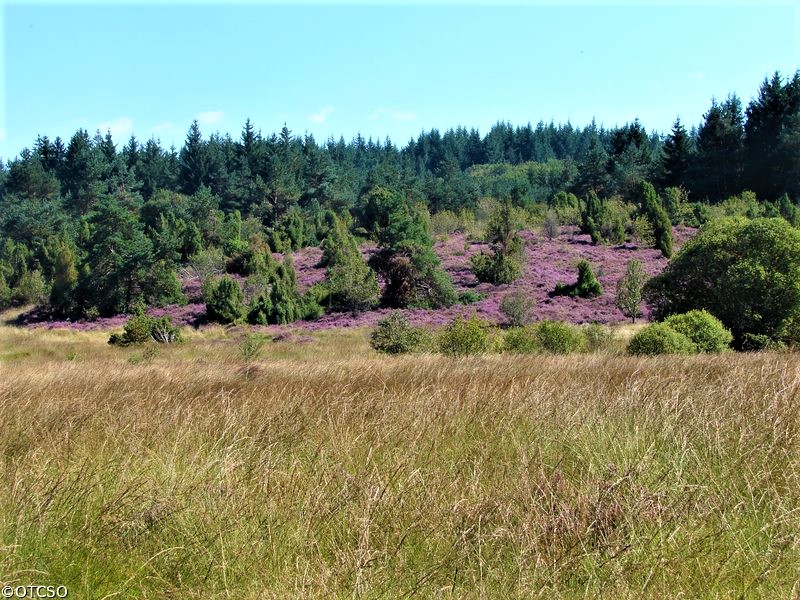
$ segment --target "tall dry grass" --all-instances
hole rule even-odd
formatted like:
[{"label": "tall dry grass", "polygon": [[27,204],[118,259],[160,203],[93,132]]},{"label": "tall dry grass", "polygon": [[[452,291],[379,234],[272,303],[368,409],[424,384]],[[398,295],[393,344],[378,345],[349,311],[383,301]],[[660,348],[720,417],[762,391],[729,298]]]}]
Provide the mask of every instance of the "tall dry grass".
[{"label": "tall dry grass", "polygon": [[800,446],[798,442],[800,370],[796,356],[772,354],[643,359],[607,356],[543,357],[496,356],[456,360],[438,357],[382,358],[367,351],[363,332],[350,333],[351,353],[333,337],[292,352],[273,344],[255,365],[246,366],[237,355],[235,341],[220,335],[193,336],[185,346],[130,362],[136,351],[105,347],[101,334],[45,334],[3,329],[0,342],[0,581],[67,585],[73,598],[492,597],[797,597],[800,590]]}]

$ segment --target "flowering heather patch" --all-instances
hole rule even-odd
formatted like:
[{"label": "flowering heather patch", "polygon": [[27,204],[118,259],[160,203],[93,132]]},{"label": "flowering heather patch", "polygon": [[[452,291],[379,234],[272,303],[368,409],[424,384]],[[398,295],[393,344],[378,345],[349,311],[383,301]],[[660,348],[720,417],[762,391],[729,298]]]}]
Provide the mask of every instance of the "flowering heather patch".
[{"label": "flowering heather patch", "polygon": [[[435,244],[435,250],[459,292],[472,290],[485,295],[485,299],[470,305],[460,305],[438,310],[411,309],[402,311],[411,324],[419,325],[442,326],[456,317],[474,314],[497,324],[506,320],[500,309],[501,298],[510,290],[521,289],[535,298],[536,306],[533,312],[535,320],[560,320],[576,323],[598,322],[606,324],[619,323],[628,321],[613,304],[617,281],[623,276],[629,259],[638,259],[643,263],[645,271],[651,276],[660,273],[669,262],[658,250],[627,244],[619,246],[593,246],[588,235],[581,235],[576,227],[562,227],[560,235],[552,240],[531,231],[519,232],[524,244],[526,259],[522,277],[512,284],[496,286],[488,283],[479,283],[470,269],[470,256],[488,248],[485,243],[469,241],[464,234],[457,234]],[[316,331],[335,328],[373,326],[393,310],[380,309],[356,315],[345,313],[327,314],[312,322],[297,322],[290,325],[262,327],[258,329],[279,333],[292,330]],[[183,281],[184,290],[191,303],[185,306],[172,306],[148,310],[151,316],[170,316],[176,325],[198,326],[204,322],[205,306],[199,302],[199,281],[188,279]],[[566,296],[549,297],[557,283],[574,284],[577,278],[576,263],[582,258],[588,260],[605,291],[600,297],[590,299],[574,298]],[[317,266],[323,252],[318,248],[304,248],[292,254],[299,287],[302,293],[325,277],[325,268]],[[33,312],[22,316],[19,323],[33,327],[87,329],[108,329],[122,327],[129,315],[122,315],[89,322],[47,321],[45,316]],[[674,228],[674,238],[676,249],[697,231],[688,227]],[[375,250],[374,245],[361,247],[366,259]],[[642,309],[646,319],[650,311],[646,306]],[[283,256],[275,253],[276,260],[282,260]]]}]

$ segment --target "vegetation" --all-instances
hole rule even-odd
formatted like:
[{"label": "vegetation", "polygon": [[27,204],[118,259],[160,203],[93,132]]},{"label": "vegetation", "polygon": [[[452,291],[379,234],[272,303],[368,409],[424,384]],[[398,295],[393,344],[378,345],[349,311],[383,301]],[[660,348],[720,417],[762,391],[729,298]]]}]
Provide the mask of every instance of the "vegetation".
[{"label": "vegetation", "polygon": [[16,483],[0,499],[2,540],[12,540],[1,560],[17,584],[65,584],[75,597],[99,597],[120,592],[135,597],[270,597],[294,590],[304,597],[401,594],[471,596],[526,598],[532,595],[641,597],[753,595],[759,597],[791,597],[800,563],[798,518],[798,416],[792,401],[800,374],[795,356],[769,353],[663,357],[657,361],[630,357],[582,356],[481,356],[455,361],[442,356],[372,358],[363,332],[339,332],[310,344],[267,344],[249,377],[243,377],[238,336],[221,330],[189,333],[185,344],[167,347],[148,361],[128,363],[129,350],[108,347],[103,333],[27,331],[0,326],[0,443],[7,460],[0,461],[2,478]]},{"label": "vegetation", "polygon": [[484,354],[490,349],[492,342],[490,327],[488,323],[473,315],[468,318],[457,317],[443,329],[438,338],[439,351],[443,354],[449,356],[460,356]]},{"label": "vegetation", "polygon": [[689,338],[696,346],[699,352],[720,352],[729,349],[733,338],[731,332],[715,317],[704,310],[694,310],[683,314],[673,315],[663,321],[667,326]]},{"label": "vegetation", "polygon": [[504,295],[500,305],[500,310],[506,318],[507,324],[513,327],[520,327],[526,325],[532,320],[534,311],[536,304],[534,297],[523,289],[519,288]]},{"label": "vegetation", "polygon": [[634,323],[638,317],[642,314],[641,307],[643,299],[643,292],[647,279],[642,263],[636,260],[632,260],[627,263],[625,275],[618,281],[617,286],[615,300],[615,304],[620,311]]},{"label": "vegetation", "polygon": [[492,249],[492,254],[482,252],[472,257],[471,262],[473,272],[479,281],[496,284],[507,284],[511,283],[520,277],[522,271],[523,251],[522,242],[518,234],[519,226],[515,217],[515,211],[509,200],[498,206],[488,223],[486,237]]},{"label": "vegetation", "polygon": [[584,298],[591,298],[600,296],[603,292],[602,286],[595,276],[590,264],[586,259],[580,259],[577,264],[577,282],[571,285],[561,283],[557,284],[553,294],[555,296],[561,295]]},{"label": "vegetation", "polygon": [[628,345],[628,353],[632,355],[688,354],[692,354],[697,351],[697,346],[687,335],[680,333],[665,323],[652,323],[639,330],[631,339]]},{"label": "vegetation", "polygon": [[800,309],[800,232],[781,218],[747,220],[742,219],[722,220],[710,223],[693,239],[687,242],[665,271],[648,284],[647,295],[654,305],[657,319],[696,309],[704,309],[719,319],[732,333],[735,347],[742,348],[749,336],[761,336],[778,343],[786,336],[789,326]]},{"label": "vegetation", "polygon": [[371,334],[370,343],[373,349],[386,354],[403,354],[423,350],[425,338],[424,333],[418,328],[411,326],[405,317],[398,312],[393,312],[387,317],[378,322],[377,326]]},{"label": "vegetation", "polygon": [[153,317],[145,314],[140,306],[135,313],[126,323],[122,334],[113,333],[108,340],[108,344],[123,346],[137,345],[152,342],[168,344],[181,342],[183,338],[180,328],[173,325],[169,317]]},{"label": "vegetation", "polygon": [[[182,287],[189,269],[204,280],[228,274],[250,277],[269,253],[286,253],[353,235],[379,244],[370,266],[386,281],[381,304],[392,307],[447,307],[458,299],[431,250],[431,234],[450,235],[459,231],[473,238],[485,225],[492,251],[477,256],[473,266],[478,279],[497,284],[514,281],[520,274],[519,238],[515,234],[518,219],[553,238],[559,225],[580,225],[595,243],[620,244],[633,237],[639,244],[652,242],[666,256],[671,254],[671,225],[698,226],[721,216],[781,218],[794,225],[798,222],[800,73],[767,78],[746,108],[736,96],[712,103],[697,129],[677,121],[667,136],[648,132],[639,121],[608,129],[539,123],[522,127],[499,122],[482,137],[474,129],[430,130],[402,147],[357,137],[350,142],[331,139],[319,144],[312,136],[296,136],[285,126],[274,135],[261,135],[249,120],[244,125],[239,138],[214,134],[204,138],[197,123],[192,124],[181,148],[165,151],[154,138],[145,142],[132,137],[122,146],[108,133],[79,130],[68,141],[41,135],[30,148],[0,166],[0,307],[36,304],[54,318],[91,319],[129,312],[143,301],[148,307],[186,302]],[[328,311],[368,311],[374,304],[374,279],[351,251],[347,265],[331,271],[331,293],[299,301],[300,307],[272,308],[275,323]],[[777,339],[778,332],[742,332],[728,322],[740,346],[745,334]],[[482,213],[486,204],[500,207],[489,220]],[[299,304],[294,293],[279,295],[289,303]]]}]

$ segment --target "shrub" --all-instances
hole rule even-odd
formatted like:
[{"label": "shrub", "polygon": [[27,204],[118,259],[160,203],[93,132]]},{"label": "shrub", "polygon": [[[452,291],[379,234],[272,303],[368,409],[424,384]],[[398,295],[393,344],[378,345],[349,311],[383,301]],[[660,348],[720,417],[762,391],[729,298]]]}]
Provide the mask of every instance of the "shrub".
[{"label": "shrub", "polygon": [[251,333],[247,333],[243,337],[239,344],[239,351],[240,355],[245,362],[249,364],[259,358],[264,345],[266,342],[266,338],[262,335]]},{"label": "shrub", "polygon": [[696,345],[685,335],[676,331],[664,323],[654,323],[644,327],[633,336],[628,345],[627,352],[632,355],[689,354],[696,352]]},{"label": "shrub", "polygon": [[787,324],[800,310],[800,232],[781,218],[762,219],[725,219],[710,222],[697,236],[685,243],[663,273],[646,284],[645,296],[653,305],[655,318],[661,319],[695,309],[705,309],[717,317],[733,334],[735,348],[743,348],[745,335],[763,335],[778,342]]},{"label": "shrub", "polygon": [[439,348],[442,353],[449,356],[459,356],[483,354],[487,352],[491,346],[490,326],[487,322],[473,315],[466,319],[461,316],[456,317],[450,324],[445,327],[439,337]]},{"label": "shrub", "polygon": [[511,256],[498,252],[492,255],[481,252],[472,256],[470,260],[472,270],[477,279],[481,282],[487,282],[496,285],[508,284],[511,283],[520,277],[522,272],[522,263],[520,259],[515,256]]},{"label": "shrub", "polygon": [[730,331],[715,317],[705,310],[695,310],[685,313],[671,316],[663,322],[676,331],[686,336],[696,345],[699,352],[719,352],[729,349],[733,337]]},{"label": "shrub", "polygon": [[165,316],[156,318],[145,315],[141,308],[125,323],[122,334],[112,334],[108,340],[108,344],[124,346],[144,344],[151,341],[165,344],[182,342],[182,335],[180,329],[172,324],[171,319]]},{"label": "shrub", "polygon": [[656,193],[652,185],[648,182],[643,182],[641,190],[641,208],[642,214],[652,223],[655,247],[660,250],[663,256],[669,258],[672,256],[672,249],[673,241],[671,228],[672,224],[668,215]]},{"label": "shrub", "polygon": [[554,210],[549,209],[541,225],[541,234],[548,239],[552,240],[558,237],[560,232],[560,225],[558,216]]},{"label": "shrub", "polygon": [[223,323],[234,323],[241,320],[245,312],[243,292],[238,282],[227,276],[216,279],[211,279],[204,285],[203,296],[206,306],[207,319]]},{"label": "shrub", "polygon": [[535,298],[521,289],[519,289],[506,293],[501,300],[500,309],[506,318],[508,324],[513,327],[519,327],[528,324],[533,317],[533,311],[536,305]]},{"label": "shrub", "polygon": [[21,304],[43,304],[47,301],[50,291],[40,270],[37,269],[32,271],[26,271],[21,277],[13,294],[14,300]]},{"label": "shrub", "polygon": [[560,296],[564,295],[573,297],[590,298],[602,295],[603,289],[601,285],[594,274],[588,261],[582,259],[577,262],[578,275],[576,283],[572,285],[561,283],[557,283],[555,288],[551,295],[556,296]]},{"label": "shrub", "polygon": [[374,350],[388,354],[400,354],[418,351],[422,348],[424,341],[424,335],[421,329],[412,327],[404,316],[397,312],[395,312],[378,322],[377,326],[370,336],[370,344]]},{"label": "shrub", "polygon": [[586,341],[586,350],[590,352],[610,351],[615,345],[617,341],[617,337],[611,328],[596,323],[592,323],[583,326],[582,330]]},{"label": "shrub", "polygon": [[473,304],[485,299],[485,295],[471,290],[467,290],[458,294],[458,303],[466,305],[467,304]]},{"label": "shrub", "polygon": [[505,335],[504,340],[504,351],[517,354],[534,354],[541,350],[537,334],[537,328],[534,324],[522,327],[515,327],[508,330]]},{"label": "shrub", "polygon": [[570,324],[558,321],[541,321],[536,328],[536,335],[539,346],[543,352],[555,354],[567,354],[584,351],[586,346],[586,341],[579,328]]}]

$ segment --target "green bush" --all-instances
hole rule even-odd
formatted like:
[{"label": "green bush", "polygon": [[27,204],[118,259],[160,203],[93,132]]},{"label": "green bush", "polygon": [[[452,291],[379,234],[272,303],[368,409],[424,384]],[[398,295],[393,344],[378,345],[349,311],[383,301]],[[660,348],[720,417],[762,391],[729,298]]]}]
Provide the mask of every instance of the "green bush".
[{"label": "green bush", "polygon": [[458,304],[466,305],[467,304],[473,304],[485,299],[485,295],[471,290],[467,290],[458,294]]},{"label": "green bush", "polygon": [[459,316],[444,328],[439,337],[439,350],[444,354],[450,356],[459,356],[483,354],[490,350],[492,343],[491,334],[491,325],[473,314],[469,319]]},{"label": "green bush", "polygon": [[108,344],[124,346],[144,344],[151,341],[165,344],[182,342],[182,335],[179,327],[173,325],[169,317],[149,317],[140,309],[125,323],[122,334],[112,334],[108,340]]},{"label": "green bush", "polygon": [[504,351],[515,354],[534,354],[540,352],[541,350],[537,334],[537,328],[534,324],[522,327],[513,327],[506,332],[504,338]]},{"label": "green bush", "polygon": [[503,297],[500,304],[500,309],[506,318],[508,324],[513,327],[520,327],[529,323],[533,317],[533,311],[536,305],[535,297],[521,289],[519,289],[506,293]]},{"label": "green bush", "polygon": [[378,322],[377,326],[370,336],[370,344],[374,350],[387,354],[400,354],[420,351],[424,348],[426,337],[422,329],[411,326],[401,313],[395,312]]},{"label": "green bush", "polygon": [[204,285],[203,296],[206,305],[207,319],[223,323],[234,323],[240,321],[245,314],[244,295],[238,282],[227,276],[216,279],[211,279]]},{"label": "green bush", "polygon": [[589,352],[605,352],[613,349],[617,341],[617,337],[611,328],[596,323],[592,323],[583,326],[582,329],[586,342],[586,350]]},{"label": "green bush", "polygon": [[696,345],[699,352],[719,352],[729,349],[733,337],[730,331],[715,317],[705,310],[695,310],[685,313],[671,316],[663,322],[676,331],[686,336]]},{"label": "green bush", "polygon": [[697,309],[704,309],[715,315],[733,334],[735,348],[742,349],[746,335],[764,336],[780,342],[784,330],[793,316],[800,313],[800,232],[781,218],[761,218],[753,220],[731,219],[712,221],[696,236],[684,244],[680,251],[663,272],[646,285],[646,298],[654,307],[654,318],[659,319]]},{"label": "green bush", "polygon": [[555,288],[551,295],[554,296],[567,296],[585,298],[592,298],[602,295],[603,289],[593,272],[590,264],[586,259],[580,259],[577,264],[577,282],[574,284],[557,283]]},{"label": "green bush", "polygon": [[568,354],[585,351],[586,345],[586,340],[578,327],[559,321],[541,321],[536,328],[536,335],[539,346],[543,352],[555,354]]},{"label": "green bush", "polygon": [[685,335],[676,331],[664,323],[654,323],[644,327],[633,336],[628,345],[627,352],[632,355],[687,354],[691,354],[697,351],[696,345]]}]

